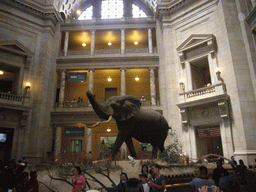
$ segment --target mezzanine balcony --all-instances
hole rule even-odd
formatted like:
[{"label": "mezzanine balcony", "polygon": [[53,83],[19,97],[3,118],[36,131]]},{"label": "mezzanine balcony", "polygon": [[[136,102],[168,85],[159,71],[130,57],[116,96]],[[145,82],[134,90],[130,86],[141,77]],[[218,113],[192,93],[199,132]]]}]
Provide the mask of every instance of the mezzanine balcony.
[{"label": "mezzanine balcony", "polygon": [[11,108],[16,109],[26,110],[30,108],[30,98],[25,96],[18,95],[2,92],[0,92],[0,103],[1,107]]},{"label": "mezzanine balcony", "polygon": [[203,104],[212,102],[217,101],[227,96],[225,83],[221,82],[214,85],[212,85],[205,87],[189,91],[185,92],[179,93],[179,102],[178,106],[181,108],[182,107],[188,107]]}]

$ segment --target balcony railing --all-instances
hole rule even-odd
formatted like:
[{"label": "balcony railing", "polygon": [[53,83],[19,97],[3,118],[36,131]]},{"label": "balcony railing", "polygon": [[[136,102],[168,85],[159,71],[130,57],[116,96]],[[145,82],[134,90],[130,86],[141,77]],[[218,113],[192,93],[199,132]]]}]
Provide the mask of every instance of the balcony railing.
[{"label": "balcony railing", "polygon": [[[115,54],[119,55],[121,54],[121,50],[119,49],[95,49],[95,56],[99,55],[110,54]],[[148,48],[126,48],[125,50],[125,54],[127,54],[127,55],[136,53],[137,54],[144,54],[149,53],[149,52]],[[67,55],[70,56],[82,55],[91,56],[90,54],[90,50],[68,50],[68,51]],[[157,49],[155,46],[153,49],[153,53],[157,53]],[[61,56],[64,56],[64,52],[62,51],[60,52]]]},{"label": "balcony railing", "polygon": [[219,83],[214,85],[213,85],[197,89],[186,92],[183,92],[179,94],[180,102],[181,103],[189,102],[194,101],[198,101],[196,100],[211,98],[220,95],[226,94],[226,88],[224,83]]},{"label": "balcony railing", "polygon": [[[65,102],[63,105],[59,103],[56,103],[55,106],[57,108],[82,108],[86,107],[91,106],[88,102]],[[150,101],[148,100],[146,101],[141,101],[141,106],[144,107],[150,107],[151,105]],[[99,101],[99,104],[103,104],[104,103],[103,101]],[[157,106],[160,106],[159,101],[157,101]]]},{"label": "balcony railing", "polygon": [[27,97],[22,96],[13,94],[6,93],[4,92],[0,92],[0,104],[4,105],[8,105],[9,107],[14,106],[25,107],[29,107],[29,100],[31,100]]}]

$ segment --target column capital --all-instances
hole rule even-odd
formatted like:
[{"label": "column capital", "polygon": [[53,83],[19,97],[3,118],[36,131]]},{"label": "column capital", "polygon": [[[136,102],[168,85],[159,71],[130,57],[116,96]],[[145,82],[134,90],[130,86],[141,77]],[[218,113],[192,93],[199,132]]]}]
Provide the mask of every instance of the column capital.
[{"label": "column capital", "polygon": [[125,31],[127,29],[123,28],[120,28],[121,31]]},{"label": "column capital", "polygon": [[92,32],[93,32],[97,31],[94,29],[89,30]]},{"label": "column capital", "polygon": [[92,72],[90,71],[94,72],[96,70],[93,68],[88,69],[89,72]]},{"label": "column capital", "polygon": [[119,69],[121,70],[120,71],[124,70],[125,72],[126,70],[127,69],[123,67]]},{"label": "column capital", "polygon": [[154,70],[158,67],[149,67],[149,70]]},{"label": "column capital", "polygon": [[60,72],[66,72],[68,70],[64,69],[58,69],[55,71]]}]

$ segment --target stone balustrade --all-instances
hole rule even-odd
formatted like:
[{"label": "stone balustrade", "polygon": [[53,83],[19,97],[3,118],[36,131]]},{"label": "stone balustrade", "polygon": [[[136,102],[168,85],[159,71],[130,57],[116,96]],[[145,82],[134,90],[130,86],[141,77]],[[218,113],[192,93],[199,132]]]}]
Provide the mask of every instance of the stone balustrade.
[{"label": "stone balustrade", "polygon": [[22,108],[23,107],[29,107],[29,101],[30,101],[29,97],[21,96],[22,95],[9,94],[11,93],[0,92],[0,104],[3,105],[7,105],[11,107],[13,106],[17,107],[17,106]]},{"label": "stone balustrade", "polygon": [[221,82],[214,85],[212,85],[197,89],[185,92],[183,92],[179,93],[180,104],[181,103],[182,103],[194,101],[204,99],[208,99],[215,96],[226,94],[226,87],[224,83]]}]

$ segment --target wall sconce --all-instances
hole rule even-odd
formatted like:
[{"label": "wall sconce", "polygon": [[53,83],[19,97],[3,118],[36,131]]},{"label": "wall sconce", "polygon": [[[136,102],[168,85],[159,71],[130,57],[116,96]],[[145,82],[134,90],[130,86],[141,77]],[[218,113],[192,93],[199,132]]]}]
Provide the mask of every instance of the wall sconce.
[{"label": "wall sconce", "polygon": [[110,77],[107,79],[110,83],[112,80],[112,78]]},{"label": "wall sconce", "polygon": [[86,45],[86,43],[82,43],[82,46],[85,47]]},{"label": "wall sconce", "polygon": [[138,41],[135,41],[134,44],[137,45],[138,45]]},{"label": "wall sconce", "polygon": [[216,74],[218,81],[221,81],[221,75],[220,77],[221,71],[219,67],[217,67],[216,70]]},{"label": "wall sconce", "polygon": [[108,46],[111,46],[113,44],[110,42],[108,42]]},{"label": "wall sconce", "polygon": [[185,88],[184,79],[180,79],[179,83],[180,85],[180,91],[183,92],[185,91]]},{"label": "wall sconce", "polygon": [[27,84],[26,82],[25,92],[25,96],[29,96],[31,85],[29,82]]},{"label": "wall sconce", "polygon": [[0,71],[0,75],[3,75],[4,73],[1,69]]},{"label": "wall sconce", "polygon": [[139,81],[139,77],[137,75],[135,78],[136,81]]},{"label": "wall sconce", "polygon": [[108,126],[107,131],[107,132],[111,132],[111,130]]}]

